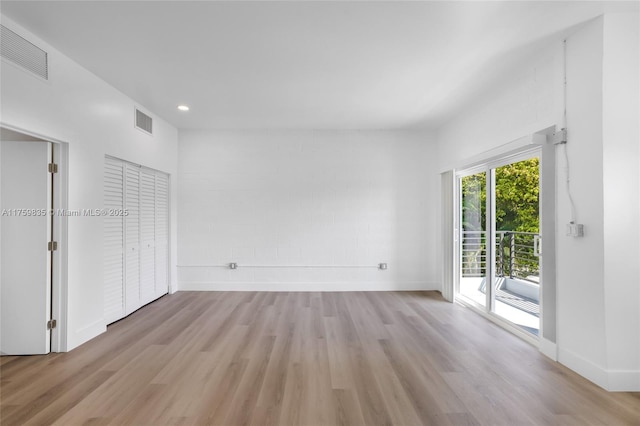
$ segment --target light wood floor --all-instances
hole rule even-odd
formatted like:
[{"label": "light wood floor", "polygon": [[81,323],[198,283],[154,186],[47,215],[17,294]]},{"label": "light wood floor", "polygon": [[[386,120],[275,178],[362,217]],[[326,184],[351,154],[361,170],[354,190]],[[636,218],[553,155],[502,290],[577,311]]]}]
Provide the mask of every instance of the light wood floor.
[{"label": "light wood floor", "polygon": [[108,328],[106,333],[67,354],[1,358],[1,424],[210,424],[353,425],[402,424],[465,425],[469,424],[536,425],[611,425],[640,424],[640,394],[609,393],[539,354],[537,350],[462,306],[445,303],[437,292],[340,293],[271,293],[181,292],[161,299]]}]

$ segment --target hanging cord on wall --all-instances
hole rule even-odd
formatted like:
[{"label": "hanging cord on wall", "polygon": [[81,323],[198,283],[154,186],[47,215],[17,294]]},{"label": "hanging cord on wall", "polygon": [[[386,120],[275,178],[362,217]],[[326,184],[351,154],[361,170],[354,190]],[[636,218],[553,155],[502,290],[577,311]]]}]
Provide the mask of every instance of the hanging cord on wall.
[{"label": "hanging cord on wall", "polygon": [[573,224],[577,222],[577,215],[574,200],[571,192],[570,177],[570,164],[567,145],[567,89],[567,56],[566,52],[567,48],[567,41],[565,38],[563,41],[563,124],[562,129],[565,134],[564,141],[556,143],[563,146],[564,157],[565,161],[566,190],[570,205],[570,223]]}]

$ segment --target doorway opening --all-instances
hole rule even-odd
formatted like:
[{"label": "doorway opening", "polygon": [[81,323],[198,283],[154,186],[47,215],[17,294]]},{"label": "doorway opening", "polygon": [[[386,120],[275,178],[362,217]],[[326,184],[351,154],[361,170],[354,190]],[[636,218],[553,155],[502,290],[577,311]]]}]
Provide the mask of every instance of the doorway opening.
[{"label": "doorway opening", "polygon": [[66,351],[66,297],[63,261],[66,257],[66,217],[55,212],[66,208],[66,167],[67,149],[66,144],[3,124],[0,128],[0,177],[1,245],[0,250],[1,276],[1,308],[2,339],[0,343],[0,355],[27,355]]},{"label": "doorway opening", "polygon": [[540,332],[541,288],[540,187],[540,151],[528,152],[458,172],[456,176],[457,194],[458,269],[456,297],[486,313],[497,316],[533,337],[538,337]]}]

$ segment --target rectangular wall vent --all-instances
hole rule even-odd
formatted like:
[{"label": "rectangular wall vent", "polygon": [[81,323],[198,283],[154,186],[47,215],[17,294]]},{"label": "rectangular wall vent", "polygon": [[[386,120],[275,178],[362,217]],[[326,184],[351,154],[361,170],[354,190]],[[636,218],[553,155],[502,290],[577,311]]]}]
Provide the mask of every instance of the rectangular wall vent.
[{"label": "rectangular wall vent", "polygon": [[48,80],[48,53],[1,24],[0,41],[0,56],[35,74],[40,77]]},{"label": "rectangular wall vent", "polygon": [[149,134],[153,134],[153,119],[149,116],[136,108],[135,111],[135,127]]}]

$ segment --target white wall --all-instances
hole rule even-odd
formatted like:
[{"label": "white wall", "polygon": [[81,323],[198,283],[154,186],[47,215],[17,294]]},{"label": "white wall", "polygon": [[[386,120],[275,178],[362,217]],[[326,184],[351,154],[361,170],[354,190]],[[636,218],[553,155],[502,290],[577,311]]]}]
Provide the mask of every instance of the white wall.
[{"label": "white wall", "polygon": [[572,238],[566,236],[563,228],[570,219],[570,210],[564,184],[566,175],[562,156],[558,157],[557,218],[557,277],[558,359],[578,372],[601,384],[606,384],[606,344],[604,311],[603,192],[602,137],[602,19],[598,19],[567,39],[567,120],[571,186],[577,212],[576,221],[585,225],[585,238]]},{"label": "white wall", "polygon": [[[564,236],[564,226],[570,219],[570,210],[565,188],[565,169],[562,154],[557,157],[556,211],[557,309],[557,342],[558,360],[601,386],[613,390],[640,390],[640,339],[638,281],[638,177],[634,170],[638,170],[638,57],[637,16],[611,14],[588,23],[567,38],[567,99],[568,147],[571,164],[571,186],[577,209],[577,220],[585,225],[585,238],[572,238]],[[555,42],[531,55],[530,61],[523,64],[466,111],[443,127],[437,135],[440,151],[440,169],[444,170],[463,165],[464,159],[475,156],[517,138],[553,125],[562,126],[562,42]]]},{"label": "white wall", "polygon": [[639,170],[640,111],[639,106],[640,94],[639,39],[638,16],[633,14],[621,15],[605,15],[604,23],[603,106],[604,224],[605,244],[604,248],[605,304],[607,348],[607,356],[610,368],[609,387],[640,390],[640,263],[640,239],[636,238],[640,231],[639,180],[634,170]]},{"label": "white wall", "polygon": [[[1,123],[68,143],[68,209],[100,208],[103,204],[103,163],[106,154],[121,158],[170,173],[172,177],[172,282],[176,282],[176,204],[175,177],[177,170],[177,129],[154,116],[154,136],[151,137],[133,128],[134,102],[47,44],[3,16],[2,24],[49,52],[49,81],[44,81],[7,62],[2,61],[1,86],[2,96]],[[72,349],[106,330],[103,314],[103,220],[95,217],[69,217],[68,222],[68,324],[67,350]]]},{"label": "white wall", "polygon": [[[233,290],[333,290],[437,289],[435,253],[437,179],[435,147],[429,135],[421,132],[367,131],[180,131],[179,156],[178,268],[180,289]],[[388,270],[345,268],[302,269],[298,268],[247,268],[242,265],[288,266],[293,265],[376,265],[381,262],[388,262]],[[240,264],[236,271],[221,267],[188,267],[194,265],[224,265],[232,262]]]},{"label": "white wall", "polygon": [[463,166],[471,158],[527,135],[558,123],[561,118],[562,99],[561,44],[551,46],[547,45],[532,50],[530,56],[517,67],[502,75],[496,77],[494,84],[485,88],[484,94],[471,103],[453,119],[437,130],[437,136],[440,153],[439,164],[441,171]]}]

